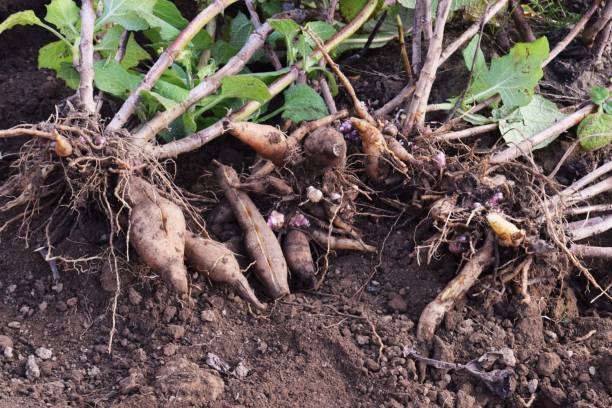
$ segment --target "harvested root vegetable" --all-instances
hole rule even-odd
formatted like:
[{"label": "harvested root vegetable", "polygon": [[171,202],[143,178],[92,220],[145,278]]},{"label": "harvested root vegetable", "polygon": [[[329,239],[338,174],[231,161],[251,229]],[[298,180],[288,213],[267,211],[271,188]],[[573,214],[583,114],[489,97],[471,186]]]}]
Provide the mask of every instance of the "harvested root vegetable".
[{"label": "harvested root vegetable", "polygon": [[137,177],[132,177],[129,182],[128,197],[129,202],[132,207],[130,214],[130,242],[138,254],[146,264],[159,273],[162,278],[179,294],[186,294],[188,289],[187,273],[184,260],[186,225],[183,213],[179,207],[159,194],[152,185]]},{"label": "harvested root vegetable", "polygon": [[376,248],[372,246],[355,239],[340,237],[329,236],[326,232],[319,230],[312,230],[312,238],[320,245],[325,248],[336,250],[350,250],[370,252],[376,252]]},{"label": "harvested root vegetable", "polygon": [[65,137],[54,131],[55,137],[55,153],[60,157],[67,157],[71,155],[73,151],[72,145],[69,142]]},{"label": "harvested root vegetable", "polygon": [[290,150],[287,142],[287,138],[284,133],[274,126],[244,122],[229,122],[226,126],[230,134],[248,145],[262,157],[271,161],[278,166],[282,166],[288,155]]},{"label": "harvested root vegetable", "polygon": [[317,174],[321,174],[330,169],[336,167],[343,167],[346,159],[347,144],[341,133],[334,129],[329,127],[320,127],[313,132],[304,140],[304,149],[309,167],[314,170]]},{"label": "harvested root vegetable", "polygon": [[237,220],[245,235],[244,240],[246,249],[255,262],[255,269],[259,280],[263,283],[270,295],[275,298],[285,295],[289,293],[287,278],[287,265],[280,246],[276,237],[255,205],[246,193],[239,191],[231,186],[239,184],[238,174],[231,168],[216,162],[217,167],[216,174],[219,184],[231,206]]},{"label": "harvested root vegetable", "polygon": [[366,175],[373,181],[379,183],[383,183],[389,174],[390,169],[384,158],[384,154],[389,150],[384,137],[380,131],[374,126],[364,120],[355,118],[351,118],[351,122],[358,131],[361,139],[363,152],[366,156]]},{"label": "harvested root vegetable", "polygon": [[524,240],[527,233],[523,230],[519,229],[516,225],[505,219],[503,215],[499,213],[491,212],[486,217],[491,228],[499,238],[501,246],[512,247],[518,247]]},{"label": "harvested root vegetable", "polygon": [[456,277],[448,283],[444,290],[438,294],[436,298],[425,307],[419,319],[417,330],[417,340],[424,346],[429,347],[435,331],[447,312],[454,306],[455,302],[463,297],[476,281],[485,268],[492,264],[495,259],[493,255],[494,249],[494,243],[493,234],[489,233],[483,245],[478,251],[464,266]]},{"label": "harvested root vegetable", "polygon": [[405,162],[414,160],[414,156],[408,152],[402,144],[398,140],[393,137],[384,135],[384,138],[386,142],[388,148],[396,158],[400,160]]},{"label": "harvested root vegetable", "polygon": [[243,298],[249,302],[259,310],[265,310],[266,306],[259,301],[242,272],[238,263],[233,253],[224,245],[213,240],[202,238],[191,232],[187,232],[185,242],[185,258],[188,264],[193,267],[196,271],[210,279],[213,282],[229,284],[234,287]]},{"label": "harvested root vegetable", "polygon": [[283,243],[283,249],[290,271],[296,275],[304,284],[307,289],[314,288],[316,284],[315,273],[315,268],[310,248],[308,235],[301,231],[293,229],[288,232]]},{"label": "harvested root vegetable", "polygon": [[293,193],[293,188],[283,180],[277,177],[271,176],[266,176],[258,178],[250,179],[245,182],[233,187],[242,189],[242,190],[254,192],[260,194],[266,193],[267,191],[272,190],[277,193],[281,195],[289,195]]}]

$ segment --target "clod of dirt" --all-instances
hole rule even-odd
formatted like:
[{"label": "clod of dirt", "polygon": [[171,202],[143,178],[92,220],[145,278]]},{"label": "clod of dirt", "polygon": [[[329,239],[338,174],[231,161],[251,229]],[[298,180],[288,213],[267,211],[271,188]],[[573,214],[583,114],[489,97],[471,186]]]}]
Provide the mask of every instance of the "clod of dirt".
[{"label": "clod of dirt", "polygon": [[177,340],[181,338],[185,335],[185,327],[180,325],[171,324],[167,326],[167,333],[172,337]]},{"label": "clod of dirt", "polygon": [[13,342],[11,338],[7,336],[3,335],[0,335],[0,350],[7,359],[12,359],[13,355]]},{"label": "clod of dirt", "polygon": [[543,407],[548,408],[552,408],[565,407],[567,400],[567,394],[560,388],[552,386],[548,381],[542,385],[541,403]]},{"label": "clod of dirt", "polygon": [[405,313],[408,311],[408,304],[405,298],[398,294],[394,294],[388,302],[387,305],[392,312]]},{"label": "clod of dirt", "polygon": [[177,353],[176,352],[178,348],[177,344],[169,343],[163,347],[163,354],[166,356],[172,356]]},{"label": "clod of dirt", "polygon": [[472,408],[476,407],[476,401],[474,397],[466,392],[462,390],[460,390],[457,394],[456,408]]},{"label": "clod of dirt", "polygon": [[539,375],[550,377],[558,369],[561,363],[561,358],[556,354],[551,352],[547,352],[540,355],[537,365],[536,370]]},{"label": "clod of dirt", "polygon": [[131,286],[128,290],[128,297],[131,304],[135,306],[140,304],[142,302],[143,298],[141,294],[132,287]]},{"label": "clod of dirt", "polygon": [[200,368],[198,365],[183,358],[177,358],[160,368],[157,373],[157,387],[164,395],[181,396],[181,401],[176,401],[177,406],[184,406],[191,404],[197,406],[201,406],[207,402],[215,401],[224,391],[224,381],[216,374],[210,370]]},{"label": "clod of dirt", "polygon": [[213,310],[207,309],[208,310],[203,310],[200,315],[201,320],[205,321],[206,322],[213,322],[217,320],[217,318],[215,313]]},{"label": "clod of dirt", "polygon": [[122,394],[130,394],[138,391],[144,382],[144,377],[142,373],[141,373],[139,369],[131,369],[129,376],[124,378],[119,381],[119,386]]}]

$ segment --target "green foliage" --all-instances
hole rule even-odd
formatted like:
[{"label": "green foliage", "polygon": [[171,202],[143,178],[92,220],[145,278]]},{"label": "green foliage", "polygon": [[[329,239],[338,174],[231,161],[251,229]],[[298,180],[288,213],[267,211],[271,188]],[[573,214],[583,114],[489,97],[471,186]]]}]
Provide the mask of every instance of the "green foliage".
[{"label": "green foliage", "polygon": [[13,14],[0,24],[0,34],[5,31],[19,25],[36,25],[43,26],[42,21],[36,16],[32,10],[25,10],[27,11],[18,12]]},{"label": "green foliage", "polygon": [[579,124],[577,132],[578,136],[582,148],[586,150],[595,150],[606,146],[612,143],[612,115],[601,111],[589,115]]},{"label": "green foliage", "polygon": [[73,0],[53,0],[50,4],[46,6],[47,10],[45,18],[46,21],[54,25],[68,40],[73,41],[80,35],[80,27],[78,26],[80,13],[79,9]]},{"label": "green foliage", "polygon": [[598,112],[588,115],[580,124],[578,128],[577,133],[582,148],[586,150],[595,150],[606,146],[612,142],[612,98],[608,89],[600,86],[594,86],[589,93],[594,104],[598,105]]},{"label": "green foliage", "polygon": [[472,80],[467,93],[466,103],[479,102],[498,94],[500,95],[505,106],[509,108],[524,106],[530,102],[536,85],[543,75],[542,64],[549,54],[549,48],[547,39],[543,37],[531,43],[518,43],[510,50],[509,54],[492,60],[490,68],[486,68],[486,63],[477,63],[478,70],[474,70]]},{"label": "green foliage", "polygon": [[291,65],[295,63],[297,54],[297,49],[293,45],[293,41],[300,30],[300,26],[292,20],[288,19],[271,19],[267,21],[274,30],[282,35],[285,41],[287,53],[287,63]]},{"label": "green foliage", "polygon": [[307,85],[303,84],[299,84],[293,86],[284,92],[285,103],[283,107],[282,118],[289,119],[296,123],[303,121],[316,120],[329,114],[326,104],[320,95]]},{"label": "green foliage", "polygon": [[[500,114],[499,111],[494,112],[494,116],[501,116],[499,123],[499,129],[504,139],[507,143],[512,145],[517,144],[535,135],[548,128],[558,121],[564,118],[564,114],[560,112],[554,103],[539,95],[535,95],[527,105],[514,109],[508,115],[504,112]],[[535,147],[534,150],[542,148],[550,144],[549,143],[543,143]]]}]

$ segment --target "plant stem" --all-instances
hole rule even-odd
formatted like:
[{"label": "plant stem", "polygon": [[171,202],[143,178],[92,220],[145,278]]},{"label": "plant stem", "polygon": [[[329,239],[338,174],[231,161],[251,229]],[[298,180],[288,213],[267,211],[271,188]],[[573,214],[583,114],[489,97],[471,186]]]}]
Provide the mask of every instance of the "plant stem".
[{"label": "plant stem", "polygon": [[309,28],[305,28],[304,31],[312,38],[316,45],[318,50],[321,52],[328,65],[336,75],[345,88],[353,103],[356,112],[359,117],[374,125],[376,124],[375,120],[369,114],[362,101],[359,100],[351,83],[350,82],[330,56],[323,45],[320,38]]},{"label": "plant stem", "polygon": [[609,177],[587,188],[583,189],[567,198],[570,203],[575,203],[581,201],[585,201],[598,195],[605,192],[612,190],[612,177]]},{"label": "plant stem", "polygon": [[412,71],[410,61],[407,52],[405,43],[403,23],[400,15],[398,14],[396,17],[396,22],[398,30],[398,38],[402,63],[409,80],[412,80]]},{"label": "plant stem", "polygon": [[461,139],[474,136],[481,134],[487,133],[498,129],[499,126],[497,122],[492,124],[487,124],[453,132],[437,134],[434,135],[434,140],[439,141],[449,141]]},{"label": "plant stem", "polygon": [[599,217],[596,219],[598,222],[580,227],[572,228],[568,230],[571,235],[573,240],[576,241],[586,239],[596,235],[598,235],[612,229],[612,214],[604,217]]},{"label": "plant stem", "polygon": [[591,205],[583,207],[571,208],[566,210],[566,214],[571,215],[577,215],[594,213],[601,212],[605,212],[612,211],[612,204],[601,204],[599,205]]},{"label": "plant stem", "polygon": [[134,112],[139,101],[141,92],[152,88],[163,73],[174,61],[182,49],[184,49],[205,25],[228,6],[238,0],[216,0],[199,13],[177,37],[174,41],[161,55],[145,76],[138,86],[132,91],[130,95],[113,118],[107,127],[108,130],[115,131],[123,127]]},{"label": "plant stem", "polygon": [[5,138],[17,137],[28,136],[41,138],[53,141],[57,140],[56,139],[55,135],[49,132],[46,132],[33,129],[21,128],[15,128],[13,129],[0,130],[0,139]]},{"label": "plant stem", "polygon": [[593,43],[599,32],[603,30],[606,26],[612,19],[612,1],[608,0],[599,18],[593,23],[587,27],[584,31],[582,39],[585,44],[590,47]]},{"label": "plant stem", "polygon": [[140,141],[148,141],[153,139],[157,134],[185,112],[192,106],[205,97],[217,91],[221,84],[221,80],[225,77],[230,75],[234,75],[240,72],[255,52],[261,48],[266,38],[272,29],[270,25],[265,23],[252,33],[240,52],[233,57],[221,68],[214,74],[204,80],[197,86],[190,91],[186,99],[165,111],[157,113],[154,117],[142,126],[137,132],[132,135],[134,139]]},{"label": "plant stem", "polygon": [[587,106],[577,111],[556,123],[552,126],[529,138],[524,140],[517,144],[507,148],[491,157],[490,164],[497,164],[504,163],[530,153],[534,147],[542,143],[551,141],[556,139],[560,134],[581,122],[586,116],[594,111],[597,105],[592,104],[588,104]]},{"label": "plant stem", "polygon": [[595,258],[612,259],[612,247],[601,247],[575,244],[570,247],[570,251],[574,254],[580,257],[585,258]]},{"label": "plant stem", "polygon": [[536,40],[536,38],[531,28],[527,22],[522,8],[519,0],[510,0],[511,15],[517,29],[523,41],[528,42],[532,42]]},{"label": "plant stem", "polygon": [[424,14],[425,0],[416,0],[414,14],[413,26],[412,39],[412,70],[415,75],[419,75],[420,71],[421,61],[422,45],[421,47],[422,37],[422,33],[423,29],[422,25],[424,18]]},{"label": "plant stem", "polygon": [[[509,0],[499,0],[494,4],[493,4],[483,16],[481,22],[475,23],[466,30],[456,39],[452,43],[447,46],[440,56],[437,69],[445,62],[461,47],[466,43],[475,35],[479,32],[481,25],[485,24],[493,18],[506,4]],[[382,117],[390,113],[406,99],[412,95],[414,91],[414,83],[410,82],[392,99],[374,113],[375,117]],[[413,60],[413,66],[415,65]]]},{"label": "plant stem", "polygon": [[[334,114],[338,112],[332,93],[324,73],[321,73],[319,77],[319,84],[321,89],[321,93],[324,99],[330,113]],[[322,59],[319,63],[321,68],[325,69],[325,63]]]},{"label": "plant stem", "polygon": [[452,5],[452,0],[440,0],[438,4],[438,10],[437,14],[434,34],[430,43],[426,58],[417,81],[412,99],[407,110],[407,117],[403,125],[403,134],[408,135],[414,127],[420,128],[424,127],[425,116],[425,112],[427,104],[439,64],[442,48],[442,44],[446,22]]},{"label": "plant stem", "polygon": [[[245,3],[249,12],[252,24],[256,29],[260,27],[261,23],[258,15],[254,5],[253,4],[253,0],[245,0]],[[269,44],[264,44],[264,50],[266,54],[270,60],[275,69],[275,70],[279,70],[283,67],[278,57],[272,48]]]},{"label": "plant stem", "polygon": [[556,196],[552,198],[571,195],[579,191],[584,187],[612,170],[612,159],[606,163],[592,171],[579,180],[575,182],[571,185],[562,191]]},{"label": "plant stem", "polygon": [[94,57],[93,38],[95,19],[95,13],[91,0],[83,0],[80,13],[81,21],[81,36],[79,45],[80,53],[79,65],[76,69],[79,71],[80,79],[78,91],[80,100],[84,108],[90,113],[94,113],[96,109],[96,104],[94,100],[94,89],[93,84],[94,78],[93,61]]},{"label": "plant stem", "polygon": [[564,39],[557,44],[550,53],[548,58],[543,63],[543,67],[547,65],[562,52],[573,39],[580,33],[596,10],[600,4],[601,0],[594,0],[589,8],[582,17],[571,30]]},{"label": "plant stem", "polygon": [[[222,135],[224,130],[224,122],[227,118],[223,118],[208,128],[182,139],[160,146],[152,147],[152,152],[156,157],[161,159],[171,157],[175,157],[179,155],[196,149]],[[326,42],[324,48],[328,52],[334,49],[341,43],[355,33],[369,18],[373,12],[377,4],[377,0],[370,0],[353,20],[345,26]],[[292,68],[289,72],[271,84],[268,89],[271,95],[274,96],[278,94],[297,79],[301,64]],[[261,104],[255,101],[250,101],[245,104],[237,111],[230,115],[229,119],[234,121],[241,120],[246,120],[249,116],[260,108]],[[308,58],[315,61],[320,60],[322,56],[320,51],[316,49]]]}]

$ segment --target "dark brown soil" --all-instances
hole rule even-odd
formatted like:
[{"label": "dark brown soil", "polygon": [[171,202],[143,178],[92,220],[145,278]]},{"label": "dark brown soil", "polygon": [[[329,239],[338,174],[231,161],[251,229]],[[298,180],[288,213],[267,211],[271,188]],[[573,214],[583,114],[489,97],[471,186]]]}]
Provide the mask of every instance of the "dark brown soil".
[{"label": "dark brown soil", "polygon": [[[194,275],[192,282],[196,306],[188,307],[169,294],[156,275],[134,263],[122,273],[112,354],[108,354],[114,275],[109,277],[95,260],[78,270],[62,265],[60,284],[53,284],[48,264],[16,235],[24,233],[13,227],[0,236],[0,407],[180,407],[191,406],[240,407],[520,407],[535,387],[535,407],[612,407],[612,323],[604,309],[594,309],[580,299],[590,299],[580,279],[552,284],[545,282],[530,287],[534,307],[525,310],[509,292],[497,295],[482,285],[448,315],[437,333],[435,358],[463,364],[490,351],[511,348],[517,360],[514,366],[516,389],[508,399],[499,398],[476,379],[462,372],[431,370],[424,383],[418,380],[415,362],[403,355],[403,349],[415,343],[415,326],[422,310],[455,274],[458,259],[444,254],[427,267],[411,257],[416,219],[404,216],[390,232],[393,221],[367,221],[367,241],[381,248],[380,255],[340,253],[332,257],[330,268],[320,292],[297,292],[276,303],[266,316],[253,315],[247,305],[229,289],[213,286]],[[0,35],[0,128],[46,119],[67,91],[49,72],[36,70],[37,49],[49,39],[38,28],[26,27]],[[76,230],[58,249],[73,256],[99,252],[103,248],[95,243],[106,231],[93,222]],[[374,65],[364,80],[383,90],[371,92],[372,98],[388,98],[402,85],[401,67],[397,64]],[[233,370],[239,363],[248,369],[247,375],[219,374],[206,362],[210,352],[226,361]],[[397,51],[393,47],[371,54],[372,61],[389,59]],[[27,377],[28,356],[33,356],[41,375]],[[0,152],[15,147],[0,142]],[[360,83],[357,92],[365,92],[368,84]],[[194,182],[195,178],[181,177],[182,182]],[[194,164],[189,171],[203,168]]]}]

